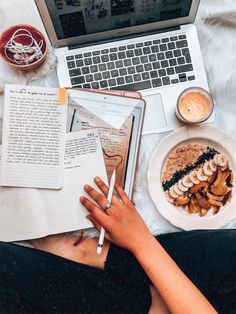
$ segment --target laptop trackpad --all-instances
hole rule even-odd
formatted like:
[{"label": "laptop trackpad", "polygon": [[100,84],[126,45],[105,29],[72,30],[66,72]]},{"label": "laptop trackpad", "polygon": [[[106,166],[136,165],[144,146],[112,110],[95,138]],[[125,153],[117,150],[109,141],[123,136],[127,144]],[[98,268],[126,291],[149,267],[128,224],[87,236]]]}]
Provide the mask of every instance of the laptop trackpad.
[{"label": "laptop trackpad", "polygon": [[154,131],[158,129],[165,128],[167,125],[161,95],[159,94],[152,94],[154,95],[149,95],[142,97],[145,99],[146,103],[145,115],[143,129],[143,133],[148,132]]}]

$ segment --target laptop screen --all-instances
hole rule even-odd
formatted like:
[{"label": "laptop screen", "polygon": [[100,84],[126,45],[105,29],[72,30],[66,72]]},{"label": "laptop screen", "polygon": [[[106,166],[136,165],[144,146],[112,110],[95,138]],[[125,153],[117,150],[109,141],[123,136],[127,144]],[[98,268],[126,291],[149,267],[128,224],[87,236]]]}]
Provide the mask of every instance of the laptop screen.
[{"label": "laptop screen", "polygon": [[73,37],[80,36],[129,27],[131,26],[142,25],[162,21],[184,17],[188,16],[190,11],[193,0],[45,0],[58,39],[68,39]]}]

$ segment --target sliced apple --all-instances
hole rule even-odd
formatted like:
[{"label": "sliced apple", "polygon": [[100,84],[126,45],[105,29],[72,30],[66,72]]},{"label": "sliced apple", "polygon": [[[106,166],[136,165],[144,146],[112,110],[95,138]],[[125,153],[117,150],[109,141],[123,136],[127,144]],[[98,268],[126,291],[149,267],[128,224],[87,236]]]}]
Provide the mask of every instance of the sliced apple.
[{"label": "sliced apple", "polygon": [[208,183],[206,182],[201,181],[199,184],[193,186],[190,190],[190,192],[194,194],[198,192],[201,188],[204,188],[205,193],[206,192],[208,188]]},{"label": "sliced apple", "polygon": [[219,196],[212,194],[211,193],[207,191],[206,194],[206,195],[208,198],[209,199],[215,200],[218,201],[223,201],[224,197],[225,196]]},{"label": "sliced apple", "polygon": [[209,210],[211,206],[210,205],[206,199],[202,197],[199,193],[196,193],[195,196],[200,206],[205,209]]},{"label": "sliced apple", "polygon": [[174,200],[174,204],[177,206],[184,205],[188,203],[189,202],[189,198],[186,196],[184,197],[180,197]]},{"label": "sliced apple", "polygon": [[217,177],[214,183],[213,184],[214,187],[218,186],[220,184],[222,177],[222,172],[219,168],[217,172]]},{"label": "sliced apple", "polygon": [[214,215],[218,213],[220,208],[219,206],[212,206],[212,210]]},{"label": "sliced apple", "polygon": [[210,205],[215,206],[220,206],[218,207],[223,206],[223,203],[219,201],[213,199],[209,199],[208,202]]}]

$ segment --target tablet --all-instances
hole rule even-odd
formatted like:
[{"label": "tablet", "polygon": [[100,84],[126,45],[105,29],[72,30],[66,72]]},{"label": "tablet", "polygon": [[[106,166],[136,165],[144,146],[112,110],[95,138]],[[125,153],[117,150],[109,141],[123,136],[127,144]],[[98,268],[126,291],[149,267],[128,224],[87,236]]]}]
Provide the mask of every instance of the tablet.
[{"label": "tablet", "polygon": [[68,89],[68,105],[67,132],[71,132],[91,128],[98,128],[100,136],[108,178],[109,180],[114,169],[116,170],[116,176],[119,183],[130,197],[132,196],[133,186],[139,148],[145,108],[145,102],[141,97],[139,93],[135,93],[121,96],[116,95],[124,92],[116,92],[115,96],[112,91],[95,91]]}]

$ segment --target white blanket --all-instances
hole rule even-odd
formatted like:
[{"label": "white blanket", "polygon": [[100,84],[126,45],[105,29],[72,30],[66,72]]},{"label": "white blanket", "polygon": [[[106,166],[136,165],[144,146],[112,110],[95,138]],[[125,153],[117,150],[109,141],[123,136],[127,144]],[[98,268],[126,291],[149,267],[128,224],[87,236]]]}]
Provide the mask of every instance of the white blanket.
[{"label": "white blanket", "polygon": [[[236,0],[202,0],[195,23],[197,27],[204,61],[208,77],[210,88],[216,104],[216,120],[214,124],[236,137],[236,127],[234,126],[236,121],[236,108],[235,104],[236,96],[236,53]],[[148,192],[146,176],[149,159],[153,151],[160,140],[166,136],[166,134],[157,135],[157,134],[144,136],[142,139],[138,169],[134,189],[135,193],[133,198],[140,213],[149,227],[151,231],[155,234],[170,232],[178,230],[160,216],[150,198]],[[16,83],[51,86],[58,86],[58,83],[55,70],[56,62],[52,50],[50,50],[47,62],[43,67],[36,71],[24,75],[18,72],[13,71],[0,61],[0,93],[3,93],[4,83]],[[2,31],[11,25],[21,23],[26,23],[34,25],[44,32],[44,29],[33,0],[11,0],[11,1],[0,1],[0,31]],[[8,202],[15,202],[16,206],[18,201],[17,197],[10,200],[7,194],[0,194],[0,203],[7,206]],[[2,117],[3,99],[3,94],[0,97],[0,118]],[[236,221],[234,221],[225,227],[236,227]],[[91,229],[89,235],[95,234]]]}]

